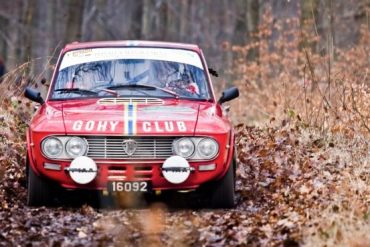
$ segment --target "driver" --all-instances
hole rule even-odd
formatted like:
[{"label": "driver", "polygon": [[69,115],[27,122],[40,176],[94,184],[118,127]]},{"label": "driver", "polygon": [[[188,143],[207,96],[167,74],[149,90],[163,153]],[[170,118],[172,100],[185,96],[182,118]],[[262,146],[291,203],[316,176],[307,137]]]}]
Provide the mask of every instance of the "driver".
[{"label": "driver", "polygon": [[197,84],[192,80],[190,74],[186,68],[184,64],[181,64],[173,62],[168,62],[163,61],[159,62],[155,62],[154,66],[153,66],[157,74],[156,77],[162,83],[161,88],[166,88],[173,91],[179,92],[182,94],[199,95],[199,88]]}]

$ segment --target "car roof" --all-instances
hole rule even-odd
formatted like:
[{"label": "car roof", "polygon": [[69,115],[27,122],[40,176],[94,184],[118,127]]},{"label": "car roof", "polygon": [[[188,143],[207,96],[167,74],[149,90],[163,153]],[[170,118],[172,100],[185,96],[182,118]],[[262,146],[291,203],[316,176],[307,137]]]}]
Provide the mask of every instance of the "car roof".
[{"label": "car roof", "polygon": [[198,45],[192,44],[178,43],[172,42],[152,41],[130,40],[123,40],[121,41],[105,41],[83,42],[75,42],[68,44],[64,47],[63,52],[66,52],[71,50],[91,48],[114,47],[145,47],[166,48],[174,48],[192,50],[198,52],[200,52]]}]

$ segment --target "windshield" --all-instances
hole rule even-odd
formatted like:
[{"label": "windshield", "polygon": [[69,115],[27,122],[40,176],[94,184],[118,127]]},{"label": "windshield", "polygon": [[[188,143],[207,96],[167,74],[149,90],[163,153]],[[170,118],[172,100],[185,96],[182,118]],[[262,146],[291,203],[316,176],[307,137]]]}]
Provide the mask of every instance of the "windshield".
[{"label": "windshield", "polygon": [[93,49],[76,50],[66,53],[59,67],[56,82],[51,93],[51,99],[65,99],[87,97],[173,97],[195,99],[209,99],[209,93],[205,73],[199,55],[195,52],[186,50],[174,49],[152,48],[97,48]]}]

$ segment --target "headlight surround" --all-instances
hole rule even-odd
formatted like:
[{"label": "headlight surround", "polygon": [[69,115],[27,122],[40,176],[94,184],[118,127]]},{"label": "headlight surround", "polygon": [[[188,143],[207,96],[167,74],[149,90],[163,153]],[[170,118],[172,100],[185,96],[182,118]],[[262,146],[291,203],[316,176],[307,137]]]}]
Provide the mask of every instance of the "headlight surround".
[{"label": "headlight surround", "polygon": [[62,141],[55,137],[49,137],[42,141],[42,150],[45,155],[50,158],[56,158],[62,155],[63,151],[63,145]]},{"label": "headlight surround", "polygon": [[86,139],[81,137],[73,136],[47,136],[41,143],[41,149],[43,154],[46,158],[53,159],[73,159],[82,156],[86,155],[88,148],[88,143]]},{"label": "headlight surround", "polygon": [[85,139],[78,137],[73,137],[67,141],[66,146],[66,152],[70,157],[74,158],[85,155],[87,150],[87,143]]},{"label": "headlight surround", "polygon": [[187,158],[194,154],[195,149],[195,146],[193,142],[190,138],[183,138],[176,140],[173,144],[173,149],[176,154],[184,158]]},{"label": "headlight surround", "polygon": [[219,153],[219,145],[216,139],[209,137],[185,137],[178,139],[174,140],[172,145],[173,149],[173,154],[178,155],[184,158],[192,160],[210,160],[215,158]]},{"label": "headlight surround", "polygon": [[197,150],[201,158],[206,159],[211,159],[217,155],[218,154],[219,148],[218,144],[214,139],[210,138],[204,138],[200,140],[197,146]]}]

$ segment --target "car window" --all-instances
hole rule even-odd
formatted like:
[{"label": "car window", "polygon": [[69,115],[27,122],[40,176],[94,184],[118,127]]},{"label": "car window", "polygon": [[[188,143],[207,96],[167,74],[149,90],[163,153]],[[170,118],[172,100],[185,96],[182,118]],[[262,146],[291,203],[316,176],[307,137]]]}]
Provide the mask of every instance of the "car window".
[{"label": "car window", "polygon": [[153,48],[95,48],[97,49],[80,50],[72,51],[65,54],[61,62],[57,76],[51,95],[51,99],[60,99],[86,97],[105,97],[109,95],[104,89],[113,87],[120,97],[170,97],[165,91],[138,87],[116,87],[120,85],[149,85],[172,91],[178,94],[180,98],[203,99],[209,99],[209,92],[205,72],[199,56],[197,53],[188,50]]}]

